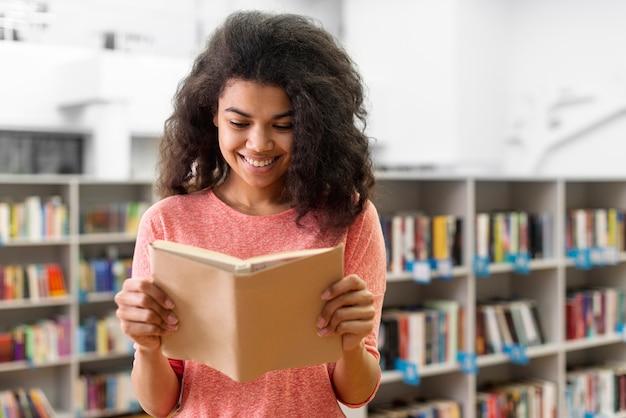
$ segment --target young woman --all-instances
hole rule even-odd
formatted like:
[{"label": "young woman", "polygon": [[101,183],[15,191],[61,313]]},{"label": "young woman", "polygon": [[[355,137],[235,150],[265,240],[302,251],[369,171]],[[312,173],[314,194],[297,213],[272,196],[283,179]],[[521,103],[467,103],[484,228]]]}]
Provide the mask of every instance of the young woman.
[{"label": "young woman", "polygon": [[[142,218],[134,255],[133,274],[115,298],[123,331],[134,340],[136,349],[132,375],[133,388],[144,410],[153,416],[208,417],[344,417],[338,401],[352,408],[364,405],[372,399],[381,381],[377,337],[385,285],[385,250],[378,215],[370,200],[374,181],[368,140],[364,133],[366,116],[361,79],[348,55],[323,28],[303,16],[250,11],[231,14],[214,33],[175,96],[174,112],[165,124],[157,186],[161,199]],[[157,239],[176,241],[246,258],[272,252],[345,244],[344,276],[319,296],[326,302],[318,318],[310,318],[317,325],[320,338],[338,334],[342,336],[342,356],[336,363],[268,372],[252,382],[238,383],[206,365],[167,358],[160,352],[160,337],[176,331],[178,319],[172,314],[173,302],[151,281],[147,244]]]}]

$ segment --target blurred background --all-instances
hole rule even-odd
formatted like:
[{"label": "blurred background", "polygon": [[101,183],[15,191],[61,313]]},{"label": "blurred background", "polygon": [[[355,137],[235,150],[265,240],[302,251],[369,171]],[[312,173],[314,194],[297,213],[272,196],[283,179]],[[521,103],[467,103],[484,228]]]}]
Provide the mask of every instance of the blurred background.
[{"label": "blurred background", "polygon": [[[90,139],[84,164],[86,171],[101,177],[150,177],[161,127],[171,108],[171,96],[209,34],[227,14],[237,9],[260,9],[304,14],[315,18],[341,41],[358,65],[366,81],[370,119],[368,128],[378,169],[407,169],[441,173],[509,173],[530,176],[625,176],[626,108],[626,3],[622,0],[117,0],[0,0],[0,131],[87,132]],[[8,135],[0,145],[0,170],[14,152]]]}]

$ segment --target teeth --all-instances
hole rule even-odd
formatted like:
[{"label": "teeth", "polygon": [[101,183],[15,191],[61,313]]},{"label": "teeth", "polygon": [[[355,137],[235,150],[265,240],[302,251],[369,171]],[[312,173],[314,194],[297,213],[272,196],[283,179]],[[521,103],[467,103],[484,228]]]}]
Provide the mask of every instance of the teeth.
[{"label": "teeth", "polygon": [[244,156],[244,159],[250,164],[256,167],[263,167],[268,165],[272,163],[275,159],[274,158],[258,161],[260,160],[254,160]]}]

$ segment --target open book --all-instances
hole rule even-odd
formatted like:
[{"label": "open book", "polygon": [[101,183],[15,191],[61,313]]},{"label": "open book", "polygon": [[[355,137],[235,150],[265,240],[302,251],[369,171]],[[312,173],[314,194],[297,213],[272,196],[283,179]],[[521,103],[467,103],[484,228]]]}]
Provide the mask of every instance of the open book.
[{"label": "open book", "polygon": [[320,294],[330,285],[343,277],[343,244],[333,248],[311,249],[265,255],[243,260],[217,252],[172,242],[157,240],[149,245],[153,280],[175,303],[174,312],[179,320],[178,331],[162,338],[162,352],[170,358],[183,359],[204,363],[241,382],[253,380],[269,371],[337,361],[341,355],[341,336],[318,336],[316,323],[324,304]]}]

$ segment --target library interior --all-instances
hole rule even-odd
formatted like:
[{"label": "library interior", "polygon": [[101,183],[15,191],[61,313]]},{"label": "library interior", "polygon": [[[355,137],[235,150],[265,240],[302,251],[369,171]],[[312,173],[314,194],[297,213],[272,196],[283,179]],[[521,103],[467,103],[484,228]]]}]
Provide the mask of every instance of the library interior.
[{"label": "library interior", "polygon": [[375,170],[374,205],[378,211],[387,256],[386,290],[378,333],[381,375],[376,395],[367,405],[355,408],[339,404],[347,418],[423,417],[626,418],[626,114],[626,3],[618,0],[134,0],[0,0],[0,417],[146,417],[132,390],[130,376],[134,353],[133,343],[120,329],[114,297],[130,274],[141,215],[157,200],[154,188],[161,135],[178,87],[211,33],[232,11],[250,9],[308,15],[332,34],[352,58],[364,82],[368,115],[366,128]]}]

